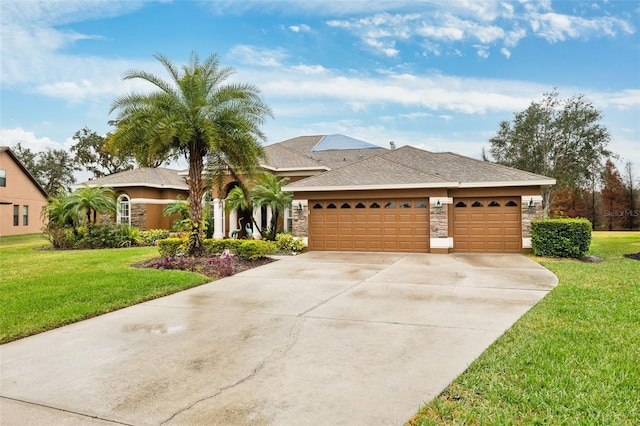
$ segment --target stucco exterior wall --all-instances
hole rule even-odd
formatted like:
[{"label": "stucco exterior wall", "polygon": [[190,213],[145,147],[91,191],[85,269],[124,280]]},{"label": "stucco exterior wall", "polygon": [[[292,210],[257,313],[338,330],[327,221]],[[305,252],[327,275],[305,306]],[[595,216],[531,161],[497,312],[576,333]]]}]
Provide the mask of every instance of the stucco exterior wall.
[{"label": "stucco exterior wall", "polygon": [[[0,168],[6,172],[6,186],[0,188],[0,236],[17,235],[41,232],[44,223],[41,217],[42,210],[48,203],[45,196],[16,162],[7,151],[0,152]],[[18,225],[14,226],[14,205],[18,205]],[[27,225],[24,224],[23,215],[23,210],[24,206],[28,206],[28,216]]]}]

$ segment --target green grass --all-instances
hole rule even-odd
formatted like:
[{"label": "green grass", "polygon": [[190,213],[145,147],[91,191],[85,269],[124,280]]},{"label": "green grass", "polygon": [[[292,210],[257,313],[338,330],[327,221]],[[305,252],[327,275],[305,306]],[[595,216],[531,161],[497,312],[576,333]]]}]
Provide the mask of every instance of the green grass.
[{"label": "green grass", "polygon": [[623,258],[622,254],[640,252],[640,232],[594,232],[590,253],[605,258],[602,264],[588,264],[573,260],[560,260],[531,257],[558,275],[560,284],[490,347],[438,397],[423,407],[408,424],[415,425],[456,424],[463,425],[489,424],[508,425],[534,424],[555,425],[640,425],[640,261]]},{"label": "green grass", "polygon": [[39,233],[25,236],[0,237],[0,344],[155,298],[209,282],[210,278],[191,272],[132,268],[132,264],[158,255],[157,247],[146,247],[121,249],[61,251],[51,250],[34,250],[35,247],[49,245]]}]

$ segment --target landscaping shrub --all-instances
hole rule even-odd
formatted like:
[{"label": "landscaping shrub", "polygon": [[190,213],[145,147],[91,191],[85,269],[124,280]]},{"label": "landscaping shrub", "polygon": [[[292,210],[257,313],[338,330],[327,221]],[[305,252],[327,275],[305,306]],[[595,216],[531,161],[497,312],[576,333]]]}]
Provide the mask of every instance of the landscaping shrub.
[{"label": "landscaping shrub", "polygon": [[534,254],[538,256],[559,257],[582,258],[588,251],[591,241],[591,235],[592,227],[590,222],[586,219],[547,219],[545,220],[535,220],[531,222],[532,238],[532,250]]},{"label": "landscaping shrub", "polygon": [[276,235],[276,241],[275,241],[278,252],[287,253],[297,253],[302,252],[305,248],[304,240],[301,238],[294,238],[291,234],[285,233],[280,233]]},{"label": "landscaping shrub", "polygon": [[151,246],[156,245],[158,240],[169,238],[170,234],[170,231],[162,229],[154,229],[150,230],[142,231],[140,233],[141,244],[145,246]]},{"label": "landscaping shrub", "polygon": [[180,238],[165,238],[167,239],[158,240],[158,245],[159,255],[167,257],[171,257],[175,256],[179,254],[184,254],[186,251],[186,239]]},{"label": "landscaping shrub", "polygon": [[61,249],[69,249],[75,247],[76,243],[76,237],[74,233],[72,228],[58,225],[49,222],[45,227],[43,231],[45,238],[49,240],[53,246],[53,247]]},{"label": "landscaping shrub", "polygon": [[276,247],[275,243],[269,241],[257,240],[240,240],[241,244],[238,246],[236,254],[246,259],[250,260],[254,260],[276,252]]},{"label": "landscaping shrub", "polygon": [[142,245],[142,241],[141,232],[138,228],[125,225],[121,225],[122,240],[120,244],[121,247],[126,247],[137,246]]},{"label": "landscaping shrub", "polygon": [[123,226],[115,223],[109,222],[90,226],[86,228],[86,234],[80,236],[76,243],[78,247],[87,249],[114,248],[122,247],[126,245],[125,238],[123,234]]},{"label": "landscaping shrub", "polygon": [[225,239],[219,240],[209,239],[205,239],[204,242],[205,252],[210,255],[220,255],[223,251],[227,250],[232,253],[237,253],[239,247],[242,241],[243,240],[231,239]]}]

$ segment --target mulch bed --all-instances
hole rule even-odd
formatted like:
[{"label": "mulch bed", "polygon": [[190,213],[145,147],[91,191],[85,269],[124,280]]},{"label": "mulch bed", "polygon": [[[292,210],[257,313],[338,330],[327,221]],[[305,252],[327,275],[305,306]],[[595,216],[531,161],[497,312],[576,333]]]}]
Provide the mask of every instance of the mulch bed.
[{"label": "mulch bed", "polygon": [[137,263],[131,266],[139,268],[168,269],[175,270],[184,270],[199,273],[213,279],[217,279],[226,276],[232,275],[260,266],[273,262],[275,259],[265,257],[254,260],[249,260],[233,255],[227,265],[231,267],[230,269],[220,266],[221,262],[219,257],[201,257],[199,258],[178,256],[173,258],[159,257]]},{"label": "mulch bed", "polygon": [[633,254],[624,254],[623,256],[630,259],[639,260],[640,262],[640,252]]}]

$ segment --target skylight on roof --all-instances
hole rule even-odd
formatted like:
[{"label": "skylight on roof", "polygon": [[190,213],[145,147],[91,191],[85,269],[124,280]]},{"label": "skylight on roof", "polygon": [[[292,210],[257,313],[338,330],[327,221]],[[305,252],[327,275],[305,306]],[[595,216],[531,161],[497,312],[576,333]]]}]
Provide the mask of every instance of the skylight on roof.
[{"label": "skylight on roof", "polygon": [[311,151],[314,152],[330,150],[366,149],[380,148],[379,146],[371,144],[367,142],[339,134],[332,135],[326,135],[313,147]]}]

